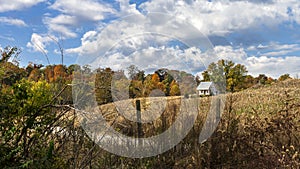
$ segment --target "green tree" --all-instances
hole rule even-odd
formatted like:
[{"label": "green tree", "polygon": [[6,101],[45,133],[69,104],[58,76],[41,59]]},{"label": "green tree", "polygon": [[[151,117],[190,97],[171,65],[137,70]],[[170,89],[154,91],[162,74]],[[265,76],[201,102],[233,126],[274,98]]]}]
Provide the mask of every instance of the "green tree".
[{"label": "green tree", "polygon": [[[208,71],[204,71],[202,74],[203,80],[201,80],[205,82],[206,81],[210,81],[209,71],[208,73]],[[215,65],[214,66],[215,68]]]},{"label": "green tree", "polygon": [[231,92],[238,91],[241,89],[237,87],[242,83],[243,83],[247,72],[247,70],[245,66],[240,64],[235,64],[234,62],[221,59],[223,60],[220,60],[216,63],[212,63],[208,66],[207,70],[203,72],[203,74],[204,80],[208,80],[208,76],[211,82],[212,81],[217,84],[217,88],[220,90],[222,87],[221,85],[226,83],[226,90]]},{"label": "green tree", "polygon": [[51,87],[47,82],[43,81],[36,82],[23,79],[19,82],[14,84],[10,87],[2,88],[1,92],[0,103],[1,120],[0,123],[1,132],[0,133],[1,137],[0,146],[0,166],[24,166],[41,160],[47,157],[47,152],[49,140],[44,135],[49,125],[55,121],[56,114],[51,112],[50,107],[46,106],[51,102],[52,96]]}]

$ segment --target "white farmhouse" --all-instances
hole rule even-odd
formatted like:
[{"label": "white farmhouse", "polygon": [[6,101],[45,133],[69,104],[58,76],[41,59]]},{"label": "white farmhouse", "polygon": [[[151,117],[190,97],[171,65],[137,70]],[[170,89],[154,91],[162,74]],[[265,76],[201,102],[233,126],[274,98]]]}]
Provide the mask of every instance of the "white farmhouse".
[{"label": "white farmhouse", "polygon": [[217,95],[218,93],[218,92],[213,82],[201,82],[197,88],[198,94],[200,96],[206,96]]}]

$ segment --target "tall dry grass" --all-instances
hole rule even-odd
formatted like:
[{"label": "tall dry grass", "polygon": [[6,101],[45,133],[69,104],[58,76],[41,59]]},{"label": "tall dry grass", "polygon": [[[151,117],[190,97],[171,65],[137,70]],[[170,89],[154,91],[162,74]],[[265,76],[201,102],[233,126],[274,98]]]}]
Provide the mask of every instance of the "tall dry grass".
[{"label": "tall dry grass", "polygon": [[[198,140],[200,132],[210,109],[211,97],[197,98],[199,104],[198,111],[198,116],[194,126],[186,137],[177,145],[172,149],[160,155],[142,159],[135,159],[120,157],[107,152],[103,151],[94,157],[93,164],[100,168],[300,168],[300,144],[299,140],[300,136],[300,80],[288,80],[270,86],[266,86],[255,89],[250,89],[240,92],[226,95],[225,109],[220,122],[217,128],[211,137],[205,143],[200,144]],[[163,110],[161,114],[151,114],[157,118],[152,122],[146,123],[142,125],[144,138],[162,133],[172,125],[178,116],[179,111],[182,105],[180,101],[180,97],[169,97],[171,98],[156,98],[151,101],[147,98],[141,99],[142,111],[142,119],[147,120],[146,110],[152,102],[155,108]],[[119,114],[115,103],[101,105],[100,109],[107,122],[121,133],[133,137],[137,137],[137,123],[126,119],[124,116]],[[135,100],[128,100],[126,101],[120,101],[120,105],[124,105],[125,114],[128,117],[136,115],[135,104]],[[166,109],[161,108],[165,106],[161,103],[161,99],[165,99]]]}]

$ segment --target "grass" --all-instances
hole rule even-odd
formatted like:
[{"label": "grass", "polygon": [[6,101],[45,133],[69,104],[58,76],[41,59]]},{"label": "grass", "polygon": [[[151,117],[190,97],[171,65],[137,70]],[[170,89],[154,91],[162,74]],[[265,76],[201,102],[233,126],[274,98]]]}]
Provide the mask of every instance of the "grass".
[{"label": "grass", "polygon": [[[117,168],[121,166],[124,168],[230,168],[300,168],[300,144],[299,140],[300,136],[300,80],[287,80],[273,85],[249,89],[236,93],[226,95],[226,100],[224,110],[219,124],[212,136],[203,145],[198,142],[199,135],[209,111],[212,97],[196,98],[198,116],[194,126],[186,137],[177,145],[172,149],[160,155],[142,159],[134,159],[121,157],[105,152],[94,159],[101,168]],[[180,97],[169,97],[165,98],[141,98],[142,112],[142,119],[146,121],[154,119],[153,121],[142,125],[144,137],[148,137],[160,134],[171,126],[178,117],[179,113],[188,113],[180,110],[186,108]],[[128,136],[137,137],[137,123],[130,120],[119,114],[121,108],[126,117],[134,118],[136,116],[135,103],[135,99],[103,105],[99,107],[108,123],[113,126],[116,130]],[[150,109],[152,104],[152,110],[158,110],[152,113],[145,110]],[[107,159],[112,159],[108,163]]]}]

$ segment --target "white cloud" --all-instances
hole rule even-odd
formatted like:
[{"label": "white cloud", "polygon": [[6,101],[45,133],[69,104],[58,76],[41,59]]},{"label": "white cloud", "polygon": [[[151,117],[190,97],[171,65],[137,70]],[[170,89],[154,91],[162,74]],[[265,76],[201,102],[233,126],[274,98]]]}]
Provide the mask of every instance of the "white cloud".
[{"label": "white cloud", "polygon": [[71,25],[76,25],[77,23],[77,19],[73,16],[61,14],[62,15],[59,15],[53,18],[47,17],[44,19],[46,23],[52,24]]},{"label": "white cloud", "polygon": [[59,15],[53,18],[47,17],[44,18],[43,22],[47,25],[49,30],[51,33],[54,32],[58,33],[65,37],[72,38],[76,37],[77,35],[70,28],[78,23],[77,19],[73,16],[67,15],[62,15],[64,14],[60,15]]},{"label": "white cloud", "polygon": [[293,76],[300,73],[300,57],[296,56],[280,57],[265,57],[267,56],[255,57],[254,56],[247,58],[247,59],[244,63],[248,69],[250,74],[257,76],[260,74],[265,74],[272,77],[277,78],[281,75],[287,73],[288,73]]},{"label": "white cloud", "polygon": [[22,20],[13,18],[5,17],[0,17],[0,23],[4,24],[17,26],[22,27],[27,26],[25,22]]},{"label": "white cloud", "polygon": [[86,20],[95,21],[103,20],[107,14],[111,14],[115,13],[115,11],[110,5],[98,2],[94,0],[56,0],[54,4],[49,7],[52,9],[54,9],[59,11],[63,13],[64,14],[75,16],[80,19]]},{"label": "white cloud", "polygon": [[[95,31],[87,32],[82,39],[82,47],[73,49],[68,49],[67,52],[75,53],[80,52],[81,54],[81,59],[78,63],[91,63],[95,66],[110,67],[116,70],[120,69],[124,69],[130,65],[134,64],[143,69],[150,72],[158,68],[165,68],[183,70],[189,72],[194,72],[194,73],[203,71],[208,64],[212,62],[215,62],[220,59],[232,60],[233,62],[245,65],[251,75],[256,76],[263,74],[276,78],[285,73],[295,75],[300,72],[300,58],[295,56],[285,57],[248,56],[244,48],[234,48],[231,46],[214,46],[213,51],[201,51],[199,48],[193,47],[185,49],[181,49],[177,47],[163,46],[154,47],[142,40],[146,40],[147,37],[124,41],[125,44],[117,45],[109,51],[105,57],[101,57],[99,45],[99,39],[101,36]],[[112,41],[107,43],[112,44]],[[131,52],[126,52],[128,50]]]},{"label": "white cloud", "polygon": [[116,13],[115,9],[109,5],[105,3],[101,3],[94,0],[57,0],[48,8],[56,10],[62,13],[54,17],[48,14],[44,17],[43,21],[47,26],[51,34],[52,33],[56,33],[60,34],[64,38],[73,38],[78,37],[75,30],[79,30],[82,25],[91,22],[95,22],[100,21],[106,18],[106,16],[111,15]]},{"label": "white cloud", "polygon": [[[187,1],[189,2],[173,0],[166,1],[164,0],[156,0],[147,2],[141,5],[141,8],[149,12],[158,12],[167,13],[175,17],[178,17],[186,20],[190,22],[206,35],[223,35],[238,30],[251,28],[255,28],[261,25],[271,26],[275,26],[285,21],[295,21],[300,24],[300,15],[298,1],[296,0],[288,0],[284,1],[280,0],[275,0],[269,3],[265,3],[263,4],[251,1],[239,1],[217,0],[211,2],[207,1]],[[287,13],[288,8],[292,9],[293,14],[292,16]]]},{"label": "white cloud", "polygon": [[[133,62],[138,63],[139,67],[149,70],[154,67],[166,67],[172,69],[188,70],[193,72],[203,70],[204,66],[219,59],[225,59],[244,64],[248,69],[250,74],[256,76],[262,73],[276,78],[285,73],[289,73],[292,75],[299,72],[300,62],[300,58],[295,56],[283,57],[272,57],[290,53],[299,50],[299,44],[282,44],[272,42],[268,44],[261,44],[257,46],[251,46],[246,49],[253,51],[267,50],[263,56],[248,56],[244,48],[235,48],[231,46],[214,46],[213,51],[201,51],[201,45],[196,47],[199,30],[206,35],[225,35],[232,32],[244,29],[252,30],[263,25],[269,27],[275,27],[284,22],[288,21],[300,23],[300,15],[298,1],[292,0],[277,0],[260,2],[255,0],[251,1],[242,1],[216,0],[211,2],[205,1],[193,1],[157,0],[144,3],[140,6],[143,12],[159,12],[168,14],[174,18],[174,19],[160,15],[153,15],[147,18],[136,10],[134,4],[130,6],[128,0],[119,0],[121,13],[126,14],[135,13],[135,17],[126,17],[125,21],[115,22],[100,29],[86,32],[81,39],[81,44],[78,48],[67,49],[66,52],[71,53],[75,53],[80,54],[82,63],[97,63],[103,67],[107,66],[117,69],[123,68],[128,66]],[[165,44],[171,38],[176,38],[180,40],[184,39],[191,43],[187,44],[188,48],[181,49]],[[158,32],[170,38],[149,38],[142,32]],[[294,15],[288,14],[287,10],[289,7]],[[153,45],[153,41],[157,43],[157,46]],[[110,55],[102,57],[105,53]],[[119,43],[122,39],[125,43]],[[60,10],[66,12],[70,10]]]},{"label": "white cloud", "polygon": [[[129,16],[117,22],[114,22],[103,29],[87,32],[81,39],[81,46],[77,47],[78,48],[67,49],[66,52],[71,53],[76,53],[82,56],[82,62],[88,62],[100,56],[104,56],[105,53],[111,50],[118,51],[124,55],[133,53],[136,51],[142,51],[145,49],[151,50],[151,47],[158,48],[164,46],[168,47],[168,43],[172,41],[177,41],[183,43],[187,46],[193,47],[196,45],[202,45],[203,48],[209,48],[211,45],[209,41],[194,27],[184,21],[177,20],[167,15],[156,14],[152,14],[147,17],[143,15],[140,14]],[[177,31],[181,29],[185,31]]]},{"label": "white cloud", "polygon": [[[174,47],[168,47],[162,46],[160,47],[150,47],[135,51],[129,55],[125,55],[121,52],[115,52],[105,57],[99,57],[95,59],[92,63],[92,67],[110,67],[115,70],[119,70],[121,69],[125,70],[128,66],[133,64],[137,66],[141,69],[146,71],[146,73],[152,73],[156,70],[160,68],[166,68],[172,70],[182,70],[188,72],[193,72],[205,69],[204,65],[201,61],[205,61],[205,59],[211,59],[209,58],[201,58],[202,53],[199,49],[189,48],[184,50]],[[194,53],[198,50],[198,55]],[[203,56],[206,57],[207,55]]]},{"label": "white cloud", "polygon": [[234,49],[232,46],[216,46],[214,49],[216,57],[217,55],[219,59],[231,60],[235,62],[243,62],[246,58],[247,60],[247,54],[243,48]]},{"label": "white cloud", "polygon": [[281,44],[278,42],[271,42],[267,45],[264,45],[266,46],[259,44],[261,45],[258,45],[257,49],[265,49],[280,50],[293,50],[291,49],[299,48],[300,45],[298,44]]},{"label": "white cloud", "polygon": [[[266,1],[261,2],[256,0],[248,1],[232,1],[228,0],[202,1],[154,0],[156,1],[149,1],[142,4],[139,7],[143,13],[148,12],[158,12],[182,19],[183,20],[190,23],[206,35],[220,35],[222,36],[235,31],[245,29],[255,29],[262,25],[273,27],[278,25],[283,22],[288,21],[300,23],[300,15],[298,1],[296,0],[288,0],[284,1],[280,0]],[[76,27],[79,23],[83,23],[89,21],[100,21],[112,15],[121,17],[134,14],[140,15],[141,13],[136,8],[136,4],[130,4],[128,0],[116,0],[119,2],[120,8],[118,12],[110,5],[103,2],[98,2],[94,0],[56,0],[49,8],[60,11],[62,14],[53,18],[48,15],[45,21],[51,31],[62,33],[65,32],[66,36],[75,37],[75,32],[73,31],[71,26]],[[156,18],[156,22],[167,22],[161,18]],[[61,22],[64,18],[67,23]],[[120,29],[125,29],[125,27],[121,27]],[[289,8],[291,12],[287,12]],[[64,31],[59,31],[61,29]]]},{"label": "white cloud", "polygon": [[119,11],[118,16],[122,16],[121,17],[123,16],[135,14],[139,14],[140,13],[136,8],[136,4],[132,3],[134,4],[130,4],[129,1],[130,0],[116,0],[119,2],[120,6],[120,13]]},{"label": "white cloud", "polygon": [[37,4],[45,1],[46,0],[0,0],[0,12],[4,12],[17,10],[21,10],[25,8],[28,8],[32,6],[37,5]]},{"label": "white cloud", "polygon": [[269,48],[269,46],[265,46],[261,44],[260,43],[257,47],[257,49],[264,49]]},{"label": "white cloud", "polygon": [[31,37],[31,41],[27,43],[27,45],[26,46],[31,49],[33,49],[33,51],[37,51],[45,53],[49,53],[48,52],[46,48],[46,47],[49,43],[49,42],[53,41],[49,36],[45,35],[40,35],[36,33],[33,33]]},{"label": "white cloud", "polygon": [[[281,44],[278,42],[270,42],[269,44],[265,45],[260,44],[257,46],[251,46],[247,48],[247,50],[254,51],[258,51],[263,54],[260,55],[269,56],[284,56],[294,52],[300,51],[300,44]],[[266,52],[263,52],[264,51]]]}]

